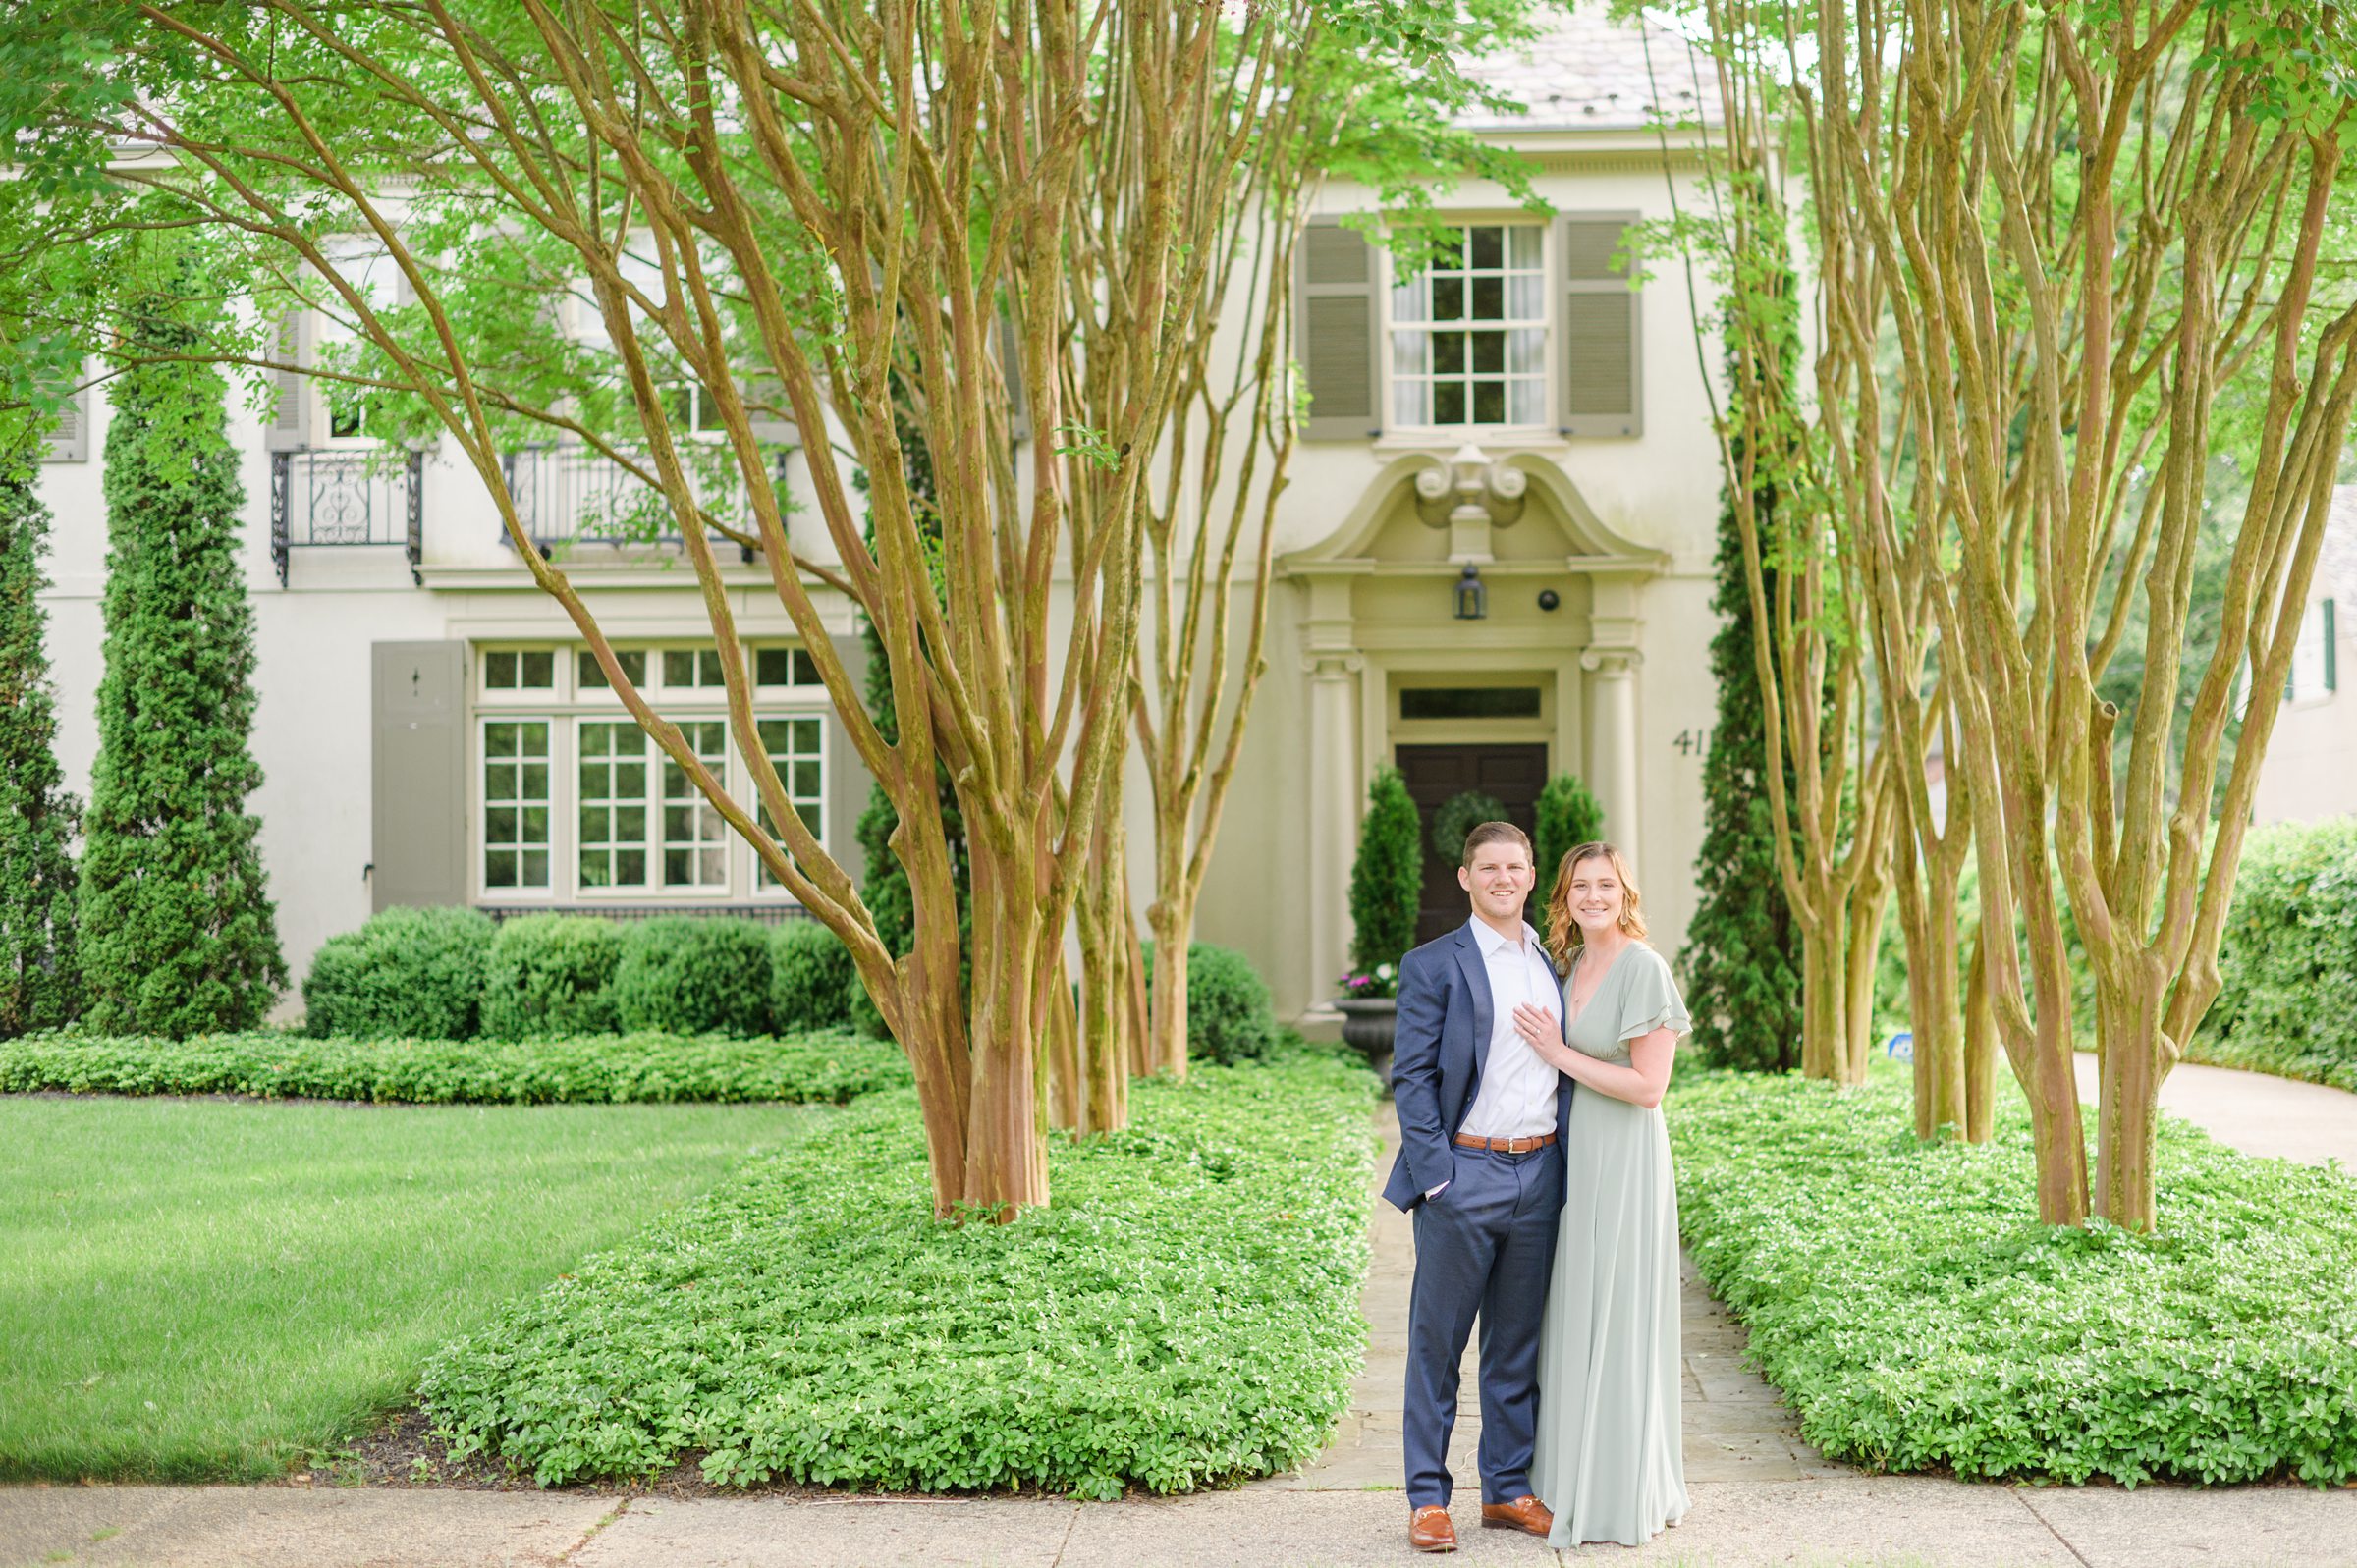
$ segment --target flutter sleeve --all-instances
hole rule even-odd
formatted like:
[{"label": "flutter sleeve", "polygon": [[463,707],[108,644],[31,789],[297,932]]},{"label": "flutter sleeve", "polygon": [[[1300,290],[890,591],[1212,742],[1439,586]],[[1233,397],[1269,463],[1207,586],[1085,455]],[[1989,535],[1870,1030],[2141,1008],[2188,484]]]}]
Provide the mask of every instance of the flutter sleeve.
[{"label": "flutter sleeve", "polygon": [[1628,958],[1631,974],[1621,1004],[1619,1039],[1630,1042],[1666,1026],[1681,1037],[1691,1032],[1691,1022],[1668,961],[1648,946]]}]

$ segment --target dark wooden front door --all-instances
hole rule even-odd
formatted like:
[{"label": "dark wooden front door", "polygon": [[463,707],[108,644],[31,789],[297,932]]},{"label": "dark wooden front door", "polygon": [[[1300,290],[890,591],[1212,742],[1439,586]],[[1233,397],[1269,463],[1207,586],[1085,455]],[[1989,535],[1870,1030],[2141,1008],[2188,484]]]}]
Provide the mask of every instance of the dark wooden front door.
[{"label": "dark wooden front door", "polygon": [[[1438,938],[1469,919],[1469,899],[1456,881],[1457,864],[1441,858],[1432,848],[1431,828],[1440,807],[1459,793],[1475,789],[1495,797],[1507,808],[1507,818],[1528,834],[1535,831],[1535,802],[1547,779],[1547,746],[1542,743],[1509,744],[1401,744],[1397,749],[1397,762],[1418,810],[1424,842],[1424,880],[1415,941],[1420,944]],[[1525,911],[1537,924],[1537,911]]]}]

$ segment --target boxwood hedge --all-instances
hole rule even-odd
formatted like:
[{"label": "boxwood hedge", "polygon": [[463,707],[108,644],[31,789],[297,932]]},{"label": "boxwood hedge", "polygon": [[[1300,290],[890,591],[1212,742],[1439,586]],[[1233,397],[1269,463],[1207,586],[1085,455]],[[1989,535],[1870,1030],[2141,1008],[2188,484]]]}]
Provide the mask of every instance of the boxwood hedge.
[{"label": "boxwood hedge", "polygon": [[420,1398],[456,1453],[503,1454],[546,1483],[651,1473],[695,1455],[714,1484],[805,1483],[933,1490],[1025,1487],[1108,1498],[1132,1486],[1166,1493],[1283,1470],[1318,1452],[1347,1400],[1365,1333],[1355,1303],[1364,1267],[1376,1083],[1357,1062],[1299,1047],[1259,1065],[1200,1068],[1185,1085],[1139,1080],[1130,1130],[1096,1142],[1050,1144],[1054,1205],[1006,1226],[934,1219],[913,1093],[868,1096],[799,1144],[751,1162],[727,1183],[438,1353],[424,1371]]},{"label": "boxwood hedge", "polygon": [[1843,1094],[1794,1077],[1701,1075],[1680,1080],[1667,1108],[1687,1240],[1699,1271],[1750,1329],[1750,1357],[1798,1413],[1803,1435],[1831,1457],[1889,1472],[1947,1468],[1967,1476],[2224,1483],[2287,1476],[2322,1486],[2357,1478],[2357,1183],[2338,1170],[2243,1156],[2167,1117],[2159,1142],[2160,1231],[2148,1238],[2098,1223],[2082,1228],[2038,1227],[2026,1109],[2007,1096],[1991,1145],[1917,1144],[1901,1074],[1879,1071],[1864,1089]]},{"label": "boxwood hedge", "polygon": [[776,1101],[840,1104],[866,1092],[910,1083],[905,1057],[898,1047],[842,1033],[748,1039],[640,1034],[519,1042],[316,1039],[289,1032],[261,1031],[188,1040],[46,1034],[0,1042],[0,1092],[61,1091],[135,1094],[209,1094],[419,1103]]},{"label": "boxwood hedge", "polygon": [[495,923],[481,911],[461,907],[393,907],[373,915],[357,929],[330,938],[316,952],[302,986],[308,1029],[316,1036],[344,1035],[466,1040],[477,1033],[486,956],[494,941]]},{"label": "boxwood hedge", "polygon": [[508,1040],[613,1032],[619,1020],[611,986],[622,953],[622,936],[612,921],[592,916],[546,913],[512,917],[501,923],[488,950],[481,1014],[482,1032],[493,1039]]}]

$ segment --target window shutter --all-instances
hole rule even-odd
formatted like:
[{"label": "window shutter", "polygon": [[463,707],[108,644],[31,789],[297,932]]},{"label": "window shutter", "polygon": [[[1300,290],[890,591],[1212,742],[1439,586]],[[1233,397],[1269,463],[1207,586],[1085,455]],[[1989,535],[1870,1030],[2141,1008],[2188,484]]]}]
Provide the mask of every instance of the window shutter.
[{"label": "window shutter", "polygon": [[[273,371],[276,394],[273,415],[265,433],[267,451],[301,451],[311,443],[311,391],[307,377],[290,369]],[[284,364],[308,364],[309,336],[307,312],[298,310],[280,323],[275,357]]]},{"label": "window shutter", "polygon": [[[831,703],[824,711],[826,761],[824,781],[825,815],[823,840],[831,855],[845,859],[857,853],[856,826],[869,801],[873,781],[838,712]],[[836,637],[834,646],[853,686],[864,690],[869,661],[865,644],[861,637]]]},{"label": "window shutter", "polygon": [[1309,441],[1362,441],[1381,433],[1376,407],[1378,324],[1376,291],[1378,272],[1374,247],[1357,232],[1343,227],[1336,218],[1311,219],[1301,238],[1296,265],[1296,351],[1309,395],[1309,409],[1299,434]]},{"label": "window shutter", "polygon": [[1008,415],[1010,438],[1016,442],[1028,442],[1032,435],[1019,338],[1011,312],[1002,310],[997,319],[996,331],[1001,368],[1008,396]]},{"label": "window shutter", "polygon": [[85,461],[89,455],[88,433],[90,393],[88,387],[84,386],[73,391],[48,435],[43,461]]},{"label": "window shutter", "polygon": [[467,902],[468,793],[466,785],[465,701],[467,644],[455,641],[379,642],[372,645],[371,909]]},{"label": "window shutter", "polygon": [[1635,213],[1568,215],[1558,227],[1564,284],[1560,335],[1562,370],[1558,427],[1563,435],[1578,437],[1629,437],[1641,435],[1640,291],[1630,286],[1626,271],[1615,267],[1612,258]]}]

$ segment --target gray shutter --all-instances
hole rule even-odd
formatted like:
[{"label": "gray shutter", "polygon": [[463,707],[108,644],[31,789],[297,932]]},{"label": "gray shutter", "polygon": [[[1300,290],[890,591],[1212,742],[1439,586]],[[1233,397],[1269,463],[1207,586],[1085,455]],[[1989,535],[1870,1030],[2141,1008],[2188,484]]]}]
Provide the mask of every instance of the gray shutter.
[{"label": "gray shutter", "polygon": [[[873,781],[837,711],[831,704],[825,713],[826,748],[823,784],[826,807],[823,840],[829,853],[845,864],[851,864],[860,852],[855,836],[856,824],[868,805]],[[864,690],[868,665],[868,653],[863,640],[855,636],[838,636],[834,645],[854,689]]]},{"label": "gray shutter", "polygon": [[1311,219],[1300,240],[1296,271],[1296,352],[1311,401],[1299,434],[1308,441],[1362,441],[1381,433],[1376,405],[1378,322],[1376,291],[1379,272],[1373,245],[1334,218]]},{"label": "gray shutter", "polygon": [[467,901],[466,848],[471,818],[466,784],[465,701],[467,644],[454,641],[373,643],[371,813],[372,911],[396,905],[460,904]]},{"label": "gray shutter", "polygon": [[[311,400],[308,378],[295,371],[284,369],[273,371],[276,399],[271,420],[265,432],[265,448],[273,452],[304,450],[311,441]],[[274,357],[282,363],[308,364],[307,312],[299,310],[288,315],[280,324]]]},{"label": "gray shutter", "polygon": [[1030,441],[1032,434],[1020,341],[1011,312],[1001,311],[996,326],[1001,366],[1009,401],[1009,428],[1011,439],[1016,442]]},{"label": "gray shutter", "polygon": [[90,390],[84,385],[74,391],[60,411],[48,437],[42,461],[85,461],[90,454],[88,437]]},{"label": "gray shutter", "polygon": [[1559,428],[1562,434],[1577,437],[1620,437],[1641,435],[1640,291],[1630,286],[1626,271],[1616,268],[1611,260],[1635,213],[1567,216],[1557,226],[1564,285],[1561,317],[1562,382],[1560,390]]}]

